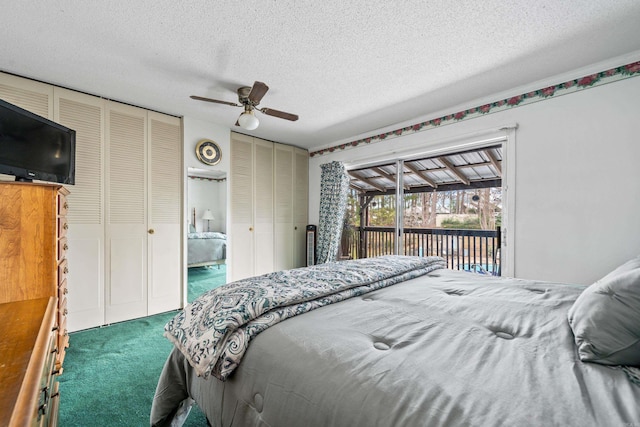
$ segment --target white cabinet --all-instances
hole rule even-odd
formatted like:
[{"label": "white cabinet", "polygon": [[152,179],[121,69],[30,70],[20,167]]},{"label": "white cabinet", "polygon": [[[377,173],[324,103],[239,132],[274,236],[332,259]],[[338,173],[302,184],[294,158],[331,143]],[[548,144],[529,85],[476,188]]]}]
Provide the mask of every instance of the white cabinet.
[{"label": "white cabinet", "polygon": [[231,142],[230,204],[231,208],[230,257],[232,281],[274,271],[299,267],[305,265],[305,229],[308,216],[308,152],[297,148],[240,134],[232,133]]},{"label": "white cabinet", "polygon": [[181,237],[182,171],[182,124],[181,119],[15,76],[0,73],[0,98],[76,130],[76,185],[69,186],[68,247],[68,330],[73,331],[176,309],[181,305],[182,280]]}]

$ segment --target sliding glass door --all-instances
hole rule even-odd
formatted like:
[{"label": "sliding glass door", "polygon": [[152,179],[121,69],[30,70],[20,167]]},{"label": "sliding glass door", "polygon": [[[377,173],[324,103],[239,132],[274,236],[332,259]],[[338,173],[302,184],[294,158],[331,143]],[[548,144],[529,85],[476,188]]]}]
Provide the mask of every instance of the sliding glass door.
[{"label": "sliding glass door", "polygon": [[443,256],[447,261],[449,268],[494,274],[499,273],[500,240],[499,236],[502,212],[501,144],[467,151],[415,159],[402,159],[387,163],[350,170],[352,192],[349,205],[348,220],[343,236],[343,257],[359,258],[393,254],[420,256]]}]

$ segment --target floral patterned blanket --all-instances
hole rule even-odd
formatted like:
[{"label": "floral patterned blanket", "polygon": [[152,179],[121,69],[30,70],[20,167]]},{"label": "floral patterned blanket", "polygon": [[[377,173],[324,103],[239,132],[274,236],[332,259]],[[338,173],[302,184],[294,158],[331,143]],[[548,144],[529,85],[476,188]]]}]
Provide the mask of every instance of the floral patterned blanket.
[{"label": "floral patterned blanket", "polygon": [[211,374],[223,381],[230,375],[240,362],[252,338],[269,327],[291,317],[324,306],[423,275],[437,269],[446,268],[445,260],[439,257],[384,256],[380,257],[328,263],[309,267],[281,271],[237,281],[204,293],[166,324],[164,334],[185,356],[198,375],[206,378]]}]

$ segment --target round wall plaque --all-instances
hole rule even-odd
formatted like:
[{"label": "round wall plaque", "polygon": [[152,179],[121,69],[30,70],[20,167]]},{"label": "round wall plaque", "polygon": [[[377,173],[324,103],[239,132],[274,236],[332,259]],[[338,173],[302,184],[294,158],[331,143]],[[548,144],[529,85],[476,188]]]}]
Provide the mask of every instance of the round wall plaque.
[{"label": "round wall plaque", "polygon": [[211,140],[203,139],[197,143],[196,148],[196,155],[199,160],[203,163],[212,166],[217,164],[220,162],[222,153],[220,148],[217,143]]}]

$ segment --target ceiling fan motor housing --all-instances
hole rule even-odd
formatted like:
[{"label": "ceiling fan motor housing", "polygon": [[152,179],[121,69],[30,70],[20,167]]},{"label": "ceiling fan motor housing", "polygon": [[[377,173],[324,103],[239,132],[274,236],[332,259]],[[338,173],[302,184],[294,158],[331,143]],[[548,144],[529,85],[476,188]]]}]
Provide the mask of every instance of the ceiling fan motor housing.
[{"label": "ceiling fan motor housing", "polygon": [[252,88],[247,86],[243,86],[245,87],[241,87],[237,90],[239,101],[241,104],[245,105],[249,104],[258,105],[258,103],[254,104],[250,101],[249,101],[248,97],[250,93]]}]

